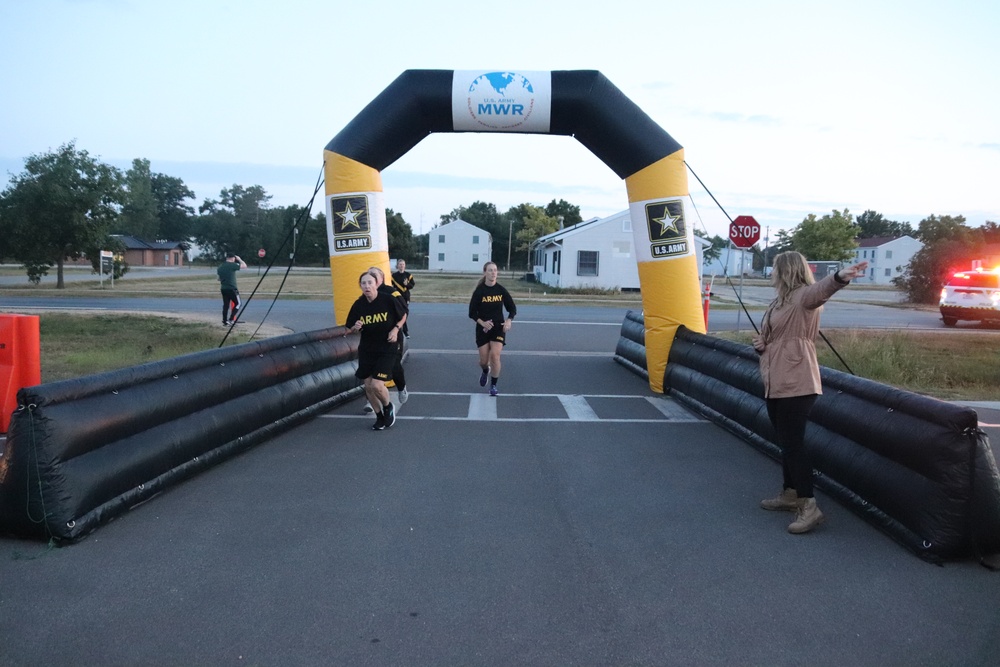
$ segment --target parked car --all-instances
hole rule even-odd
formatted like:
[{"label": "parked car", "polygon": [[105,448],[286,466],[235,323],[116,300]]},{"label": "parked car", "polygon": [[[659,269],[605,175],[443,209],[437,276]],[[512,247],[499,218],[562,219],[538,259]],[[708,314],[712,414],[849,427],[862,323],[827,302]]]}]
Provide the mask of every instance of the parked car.
[{"label": "parked car", "polygon": [[988,321],[1000,322],[1000,268],[989,270],[979,269],[955,273],[942,289],[939,307],[945,326],[954,326],[959,320]]}]

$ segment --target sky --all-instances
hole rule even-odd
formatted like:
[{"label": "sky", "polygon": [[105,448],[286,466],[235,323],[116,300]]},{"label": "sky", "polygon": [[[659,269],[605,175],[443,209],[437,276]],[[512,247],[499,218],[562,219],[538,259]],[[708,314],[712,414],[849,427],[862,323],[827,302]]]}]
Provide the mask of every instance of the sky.
[{"label": "sky", "polygon": [[[1000,218],[1000,3],[975,0],[941,2],[878,0],[805,1],[653,0],[582,3],[557,0],[493,3],[393,0],[348,3],[325,0],[170,0],[0,0],[0,188],[23,169],[25,159],[71,141],[94,157],[124,169],[136,158],[150,159],[152,171],[181,178],[195,193],[194,207],[234,184],[263,186],[276,206],[309,204],[321,173],[323,149],[365,106],[407,69],[548,71],[597,69],[684,148],[686,161],[705,186],[689,174],[689,215],[706,234],[728,236],[728,218],[751,214],[768,234],[792,229],[808,215],[874,210],[893,220],[914,224],[930,215],[963,215],[972,228]],[[446,133],[431,135],[382,172],[385,205],[402,215],[416,233],[427,232],[444,214],[477,201],[493,203],[502,212],[523,202],[543,206],[556,198],[579,206],[584,219],[612,215],[629,207],[624,181],[571,136]]]}]

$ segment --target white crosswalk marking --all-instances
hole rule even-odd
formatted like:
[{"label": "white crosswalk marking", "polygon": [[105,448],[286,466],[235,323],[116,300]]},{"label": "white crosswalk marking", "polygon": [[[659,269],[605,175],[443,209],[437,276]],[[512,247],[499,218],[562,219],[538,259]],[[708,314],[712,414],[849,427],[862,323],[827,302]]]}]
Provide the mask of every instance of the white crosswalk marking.
[{"label": "white crosswalk marking", "polygon": [[[641,395],[597,394],[592,395],[556,394],[505,393],[497,397],[491,397],[485,392],[427,392],[409,391],[410,400],[403,406],[397,407],[397,420],[521,422],[597,422],[642,423],[685,422],[689,423],[708,422],[667,397]],[[563,410],[554,409],[552,416],[536,417],[512,414],[509,406],[506,411],[507,416],[501,417],[497,407],[508,401],[525,398],[534,399],[556,399]],[[427,412],[427,408],[421,405],[420,397],[451,397],[456,401],[467,401],[466,416],[444,416]],[[595,399],[613,399],[620,402],[614,409],[619,416],[601,416],[590,402]],[[371,415],[362,415],[335,411],[321,416],[325,418],[348,418],[371,419]],[[651,404],[663,416],[650,418],[648,409],[642,410],[642,404]],[[606,415],[612,410],[605,404],[602,412]]]},{"label": "white crosswalk marking", "polygon": [[570,420],[573,421],[596,421],[601,420],[587,402],[585,396],[575,395],[559,395],[558,397]]},{"label": "white crosswalk marking", "polygon": [[469,400],[468,419],[480,421],[493,421],[497,420],[497,399],[486,394],[479,393],[469,395]]}]

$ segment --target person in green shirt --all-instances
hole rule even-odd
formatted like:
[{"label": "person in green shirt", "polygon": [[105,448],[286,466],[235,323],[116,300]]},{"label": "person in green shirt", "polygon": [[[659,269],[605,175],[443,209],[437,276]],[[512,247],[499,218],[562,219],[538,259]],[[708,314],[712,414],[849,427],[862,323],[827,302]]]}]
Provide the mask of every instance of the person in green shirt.
[{"label": "person in green shirt", "polygon": [[241,305],[236,276],[237,271],[247,268],[247,264],[235,253],[228,252],[225,260],[217,269],[218,279],[220,283],[223,302],[222,321],[225,327],[238,322],[237,318]]}]

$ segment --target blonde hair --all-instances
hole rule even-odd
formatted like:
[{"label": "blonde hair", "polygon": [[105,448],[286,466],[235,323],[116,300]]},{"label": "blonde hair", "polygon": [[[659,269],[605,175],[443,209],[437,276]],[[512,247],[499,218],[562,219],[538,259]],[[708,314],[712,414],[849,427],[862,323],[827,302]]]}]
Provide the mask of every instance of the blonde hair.
[{"label": "blonde hair", "polygon": [[794,290],[804,285],[812,285],[815,281],[814,277],[805,257],[799,253],[792,250],[778,254],[774,259],[771,281],[777,292],[779,304],[783,304]]}]

